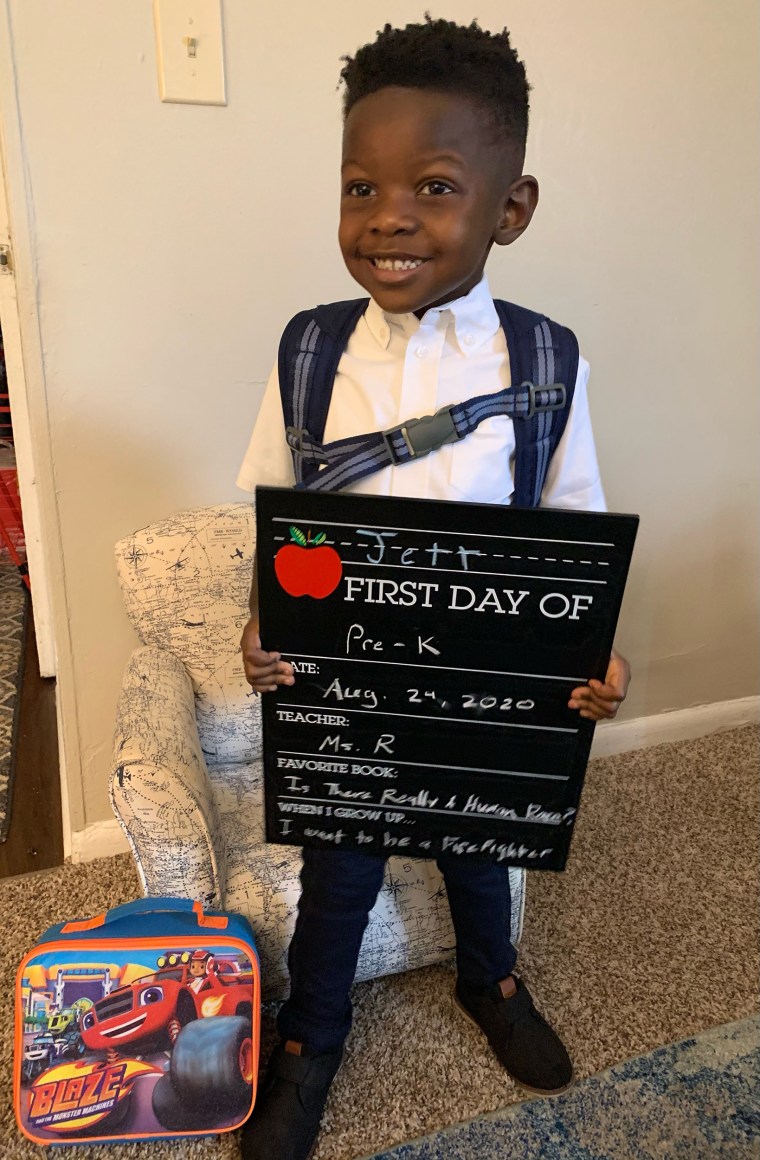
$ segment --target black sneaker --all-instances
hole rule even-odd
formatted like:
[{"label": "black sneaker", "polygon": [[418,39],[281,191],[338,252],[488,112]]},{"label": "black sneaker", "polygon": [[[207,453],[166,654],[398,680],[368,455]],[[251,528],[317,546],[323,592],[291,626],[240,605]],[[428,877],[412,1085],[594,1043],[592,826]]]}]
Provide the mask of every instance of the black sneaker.
[{"label": "black sneaker", "polygon": [[[329,1089],[342,1061],[342,1051],[317,1055],[309,1053],[297,1044],[279,1044],[272,1054],[264,1081],[260,1087],[252,1114],[244,1126],[241,1139],[241,1160],[307,1160],[315,1146]],[[301,1049],[299,1055],[289,1048]]]},{"label": "black sneaker", "polygon": [[558,1036],[535,1008],[530,993],[519,978],[513,976],[517,989],[511,997],[504,998],[499,983],[479,995],[458,979],[455,990],[457,1006],[481,1029],[505,1070],[522,1087],[539,1094],[554,1095],[568,1090],[573,1084],[573,1067],[567,1052]]}]

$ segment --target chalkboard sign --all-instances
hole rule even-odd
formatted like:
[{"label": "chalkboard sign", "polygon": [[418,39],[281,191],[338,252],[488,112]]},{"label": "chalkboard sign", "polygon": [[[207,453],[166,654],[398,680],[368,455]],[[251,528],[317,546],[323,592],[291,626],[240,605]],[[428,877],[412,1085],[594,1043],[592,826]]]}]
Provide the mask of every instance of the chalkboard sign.
[{"label": "chalkboard sign", "polygon": [[269,842],[360,850],[370,854],[434,857],[443,851],[537,869],[561,870],[565,866],[595,725],[566,706],[573,688],[605,675],[638,523],[638,517],[258,488],[256,495],[260,623],[263,648],[278,651],[296,667],[296,684],[263,695],[266,831]]}]

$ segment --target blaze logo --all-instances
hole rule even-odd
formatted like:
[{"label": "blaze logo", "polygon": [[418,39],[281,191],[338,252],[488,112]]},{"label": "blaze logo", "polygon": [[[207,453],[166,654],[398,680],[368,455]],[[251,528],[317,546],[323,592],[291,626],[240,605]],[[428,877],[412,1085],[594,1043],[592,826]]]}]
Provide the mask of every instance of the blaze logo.
[{"label": "blaze logo", "polygon": [[162,1074],[160,1069],[138,1060],[129,1059],[114,1064],[78,1062],[61,1064],[46,1072],[35,1081],[30,1090],[29,1124],[59,1133],[71,1133],[88,1128],[106,1118],[117,1104],[129,1094],[136,1078],[149,1073]]}]

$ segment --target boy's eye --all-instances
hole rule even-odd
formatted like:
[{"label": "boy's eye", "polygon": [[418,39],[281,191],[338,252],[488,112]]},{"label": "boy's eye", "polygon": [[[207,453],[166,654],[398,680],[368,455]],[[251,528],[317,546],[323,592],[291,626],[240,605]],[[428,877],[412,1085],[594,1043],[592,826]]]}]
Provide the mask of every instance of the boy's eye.
[{"label": "boy's eye", "polygon": [[349,185],[346,192],[352,197],[363,198],[371,196],[374,191],[372,186],[365,182],[354,182]]},{"label": "boy's eye", "polygon": [[453,187],[447,182],[440,179],[434,179],[426,182],[420,189],[420,192],[427,195],[438,196],[454,192]]}]

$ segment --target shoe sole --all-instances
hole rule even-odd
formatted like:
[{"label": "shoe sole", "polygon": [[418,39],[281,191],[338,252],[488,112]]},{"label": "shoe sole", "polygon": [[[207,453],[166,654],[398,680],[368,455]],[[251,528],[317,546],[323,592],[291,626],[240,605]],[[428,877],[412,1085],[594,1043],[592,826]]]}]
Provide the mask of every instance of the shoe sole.
[{"label": "shoe sole", "polygon": [[[533,1094],[550,1097],[560,1095],[570,1090],[575,1084],[575,1076],[573,1071],[567,1084],[555,1089],[546,1089],[533,1087],[518,1078],[499,1060],[500,1064],[517,1085],[522,1089]],[[487,1036],[480,1025],[455,995],[454,1000],[455,1004],[467,1019],[484,1037],[491,1047]]]}]

